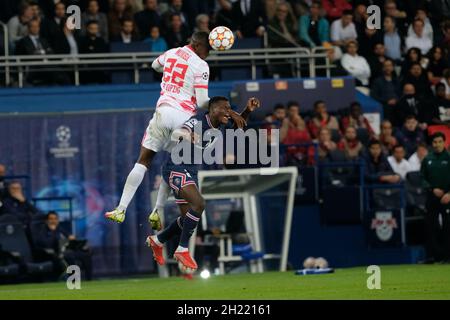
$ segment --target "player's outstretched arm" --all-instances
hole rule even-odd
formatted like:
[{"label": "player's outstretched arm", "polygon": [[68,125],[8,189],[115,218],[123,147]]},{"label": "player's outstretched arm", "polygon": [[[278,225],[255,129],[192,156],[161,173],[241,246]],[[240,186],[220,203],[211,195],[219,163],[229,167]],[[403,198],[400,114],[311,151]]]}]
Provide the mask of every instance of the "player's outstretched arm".
[{"label": "player's outstretched arm", "polygon": [[[247,124],[247,121],[250,114],[252,112],[258,108],[260,107],[260,102],[257,98],[253,97],[249,99],[246,106],[243,111],[239,114],[233,111],[233,113],[237,114],[244,122],[244,126],[248,125]],[[234,127],[237,128],[243,128],[239,126],[233,118],[233,116],[231,116],[234,122]]]}]

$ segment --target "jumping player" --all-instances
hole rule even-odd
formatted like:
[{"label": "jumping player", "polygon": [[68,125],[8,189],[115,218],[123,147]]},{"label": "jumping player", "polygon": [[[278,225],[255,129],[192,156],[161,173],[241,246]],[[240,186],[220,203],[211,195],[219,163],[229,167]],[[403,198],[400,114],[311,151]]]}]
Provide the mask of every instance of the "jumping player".
[{"label": "jumping player", "polygon": [[[157,103],[156,110],[147,128],[142,141],[139,159],[127,178],[119,204],[114,210],[105,213],[105,217],[119,223],[124,222],[126,210],[152,162],[156,153],[168,147],[172,132],[191,117],[196,114],[197,106],[201,108],[207,108],[209,99],[208,94],[209,66],[205,60],[209,54],[210,49],[207,32],[194,32],[189,45],[169,50],[153,61],[152,68],[158,72],[163,73],[160,97]],[[245,125],[245,121],[236,112],[231,112],[230,116],[241,129]],[[163,183],[160,188],[161,193],[169,192],[168,186]]]},{"label": "jumping player", "polygon": [[[205,202],[198,188],[197,175],[197,166],[194,162],[194,148],[201,148],[203,153],[208,152],[212,149],[217,141],[214,134],[211,134],[209,139],[205,138],[210,134],[209,130],[219,130],[223,132],[230,118],[231,108],[228,99],[224,97],[213,97],[209,102],[209,111],[202,116],[196,116],[186,121],[182,127],[174,131],[173,134],[176,138],[184,139],[191,143],[191,154],[186,162],[184,157],[181,164],[175,164],[171,158],[162,166],[162,176],[166,183],[170,185],[180,209],[181,214],[176,220],[171,223],[162,231],[157,234],[147,238],[147,245],[151,247],[154,258],[160,266],[165,263],[163,256],[163,244],[176,235],[180,235],[180,242],[174,254],[174,259],[181,263],[185,267],[193,270],[197,269],[197,265],[195,261],[189,253],[188,248],[189,239],[197,225],[205,206]],[[241,115],[243,119],[247,119],[250,113],[261,105],[257,98],[251,98]],[[198,137],[193,130],[203,133],[201,137]],[[202,131],[195,129],[196,125],[200,127]]]}]

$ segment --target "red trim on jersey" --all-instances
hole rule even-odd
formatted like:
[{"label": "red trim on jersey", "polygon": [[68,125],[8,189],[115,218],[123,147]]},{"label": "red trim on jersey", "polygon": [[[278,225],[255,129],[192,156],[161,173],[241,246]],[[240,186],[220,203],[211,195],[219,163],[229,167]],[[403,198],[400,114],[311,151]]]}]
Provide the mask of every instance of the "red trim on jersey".
[{"label": "red trim on jersey", "polygon": [[195,53],[191,45],[186,45],[185,47],[191,50],[191,51]]},{"label": "red trim on jersey", "polygon": [[194,88],[197,88],[208,89],[208,85],[194,85]]}]

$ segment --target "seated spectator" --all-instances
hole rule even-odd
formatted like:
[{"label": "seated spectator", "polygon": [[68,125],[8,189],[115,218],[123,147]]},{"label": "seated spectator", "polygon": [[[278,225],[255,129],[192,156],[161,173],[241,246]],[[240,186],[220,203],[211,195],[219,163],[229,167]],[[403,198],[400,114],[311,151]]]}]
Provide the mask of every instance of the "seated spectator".
[{"label": "seated spectator", "polygon": [[447,99],[450,99],[450,69],[447,69],[444,71],[443,78],[440,83],[444,84],[445,88],[445,91]]},{"label": "seated spectator", "polygon": [[410,167],[411,171],[420,171],[422,160],[427,156],[428,152],[428,148],[426,144],[424,143],[419,143],[417,146],[416,152],[415,152],[410,156],[408,160]]},{"label": "seated spectator", "polygon": [[66,5],[62,2],[57,2],[54,7],[54,13],[51,17],[47,17],[42,21],[40,30],[41,29],[40,33],[43,38],[47,39],[49,43],[52,48],[56,47],[58,45],[57,40],[63,36],[63,24],[66,20]]},{"label": "seated spectator", "polygon": [[346,47],[350,41],[355,41],[357,38],[357,34],[355,26],[353,22],[353,16],[351,11],[345,11],[341,18],[335,21],[331,25],[331,40],[334,45],[342,47]]},{"label": "seated spectator", "polygon": [[380,102],[383,106],[383,110],[384,118],[393,121],[394,119],[394,108],[398,102],[399,96],[399,91],[400,84],[394,72],[394,62],[390,59],[386,59],[383,63],[382,75],[374,80],[371,89],[370,93],[371,97]]},{"label": "seated spectator", "polygon": [[362,108],[359,102],[352,102],[350,105],[349,115],[345,116],[341,119],[341,125],[343,132],[350,126],[356,129],[362,128],[367,130],[371,138],[374,136],[374,132],[369,122],[362,112]]},{"label": "seated spectator", "polygon": [[380,142],[376,140],[370,140],[368,147],[368,152],[365,158],[365,175],[367,182],[375,184],[381,183],[396,184],[401,181],[401,177],[394,173],[386,157],[382,152],[382,150]]},{"label": "seated spectator", "polygon": [[383,27],[384,27],[383,41],[385,48],[385,52],[386,56],[392,59],[397,62],[402,59],[402,40],[396,28],[396,24],[395,19],[389,16],[385,16],[384,21]]},{"label": "seated spectator", "polygon": [[405,49],[408,50],[411,48],[415,47],[420,49],[423,55],[427,54],[430,49],[431,49],[433,45],[433,41],[425,35],[424,30],[425,25],[423,20],[419,19],[415,19],[413,23],[413,33],[406,38],[405,43]]},{"label": "seated spectator", "polygon": [[428,78],[423,68],[420,63],[417,62],[412,64],[408,73],[402,80],[403,85],[408,83],[414,85],[417,97],[420,99],[424,100],[428,99],[432,97],[432,91],[429,83]]},{"label": "seated spectator", "polygon": [[364,147],[358,138],[356,128],[352,126],[349,126],[345,129],[344,134],[344,138],[342,141],[343,149],[345,156],[346,160],[357,160],[361,156],[364,149]]},{"label": "seated spectator", "polygon": [[25,2],[21,2],[19,10],[19,14],[13,17],[9,20],[7,24],[8,30],[8,35],[10,43],[13,47],[12,50],[14,50],[14,46],[19,40],[28,35],[28,24],[33,18],[33,10],[29,3]]},{"label": "seated spectator", "polygon": [[407,26],[408,26],[407,15],[405,11],[401,10],[398,9],[396,0],[386,0],[384,4],[384,9],[385,15],[393,18],[396,22],[400,36],[403,38],[406,34]]},{"label": "seated spectator", "polygon": [[294,33],[295,27],[295,22],[289,14],[289,6],[285,3],[280,3],[277,7],[276,13],[273,19],[269,23],[268,33],[268,37],[269,45],[274,48],[281,47],[294,47],[297,43],[296,34]]},{"label": "seated spectator", "polygon": [[108,22],[107,17],[105,13],[99,12],[99,5],[98,0],[88,0],[87,7],[87,11],[83,12],[81,20],[82,22],[82,30],[83,34],[86,34],[86,30],[88,22],[93,20],[98,22],[99,28],[99,33],[98,35],[106,41],[110,40],[109,39],[108,28]]},{"label": "seated spectator", "polygon": [[[134,19],[138,29],[140,33],[140,38],[143,39],[149,36],[149,32],[152,26],[156,26],[161,27],[162,23],[161,17],[158,11],[158,7],[157,0],[144,0],[144,10],[135,14]],[[181,19],[181,16],[177,16]],[[170,20],[172,21],[172,17]]]},{"label": "seated spectator", "polygon": [[444,53],[440,47],[435,46],[429,51],[428,56],[429,62],[426,70],[427,72],[429,82],[434,85],[440,82],[444,74],[444,70],[445,70],[449,67],[448,62],[444,57]]},{"label": "seated spectator", "polygon": [[326,13],[327,18],[330,20],[335,20],[340,18],[348,12],[351,12],[352,8],[352,6],[348,1],[344,0],[322,0],[322,5]]},{"label": "seated spectator", "polygon": [[354,22],[358,37],[358,39],[364,34],[367,24],[367,20],[369,16],[367,12],[367,5],[361,2],[359,3],[357,2],[353,5],[355,5],[353,16],[353,22]]},{"label": "seated spectator", "polygon": [[[106,43],[103,38],[97,36],[98,32],[98,25],[96,21],[90,21],[87,26],[86,35],[80,38],[79,45],[79,49],[80,53],[101,53],[108,52],[108,47]],[[96,71],[85,71],[80,74],[81,82],[84,83],[105,83],[107,79],[105,72],[102,70],[98,70]]]},{"label": "seated spectator", "polygon": [[[62,256],[68,265],[78,265],[82,271],[82,275],[85,275],[86,280],[91,280],[92,276],[92,260],[90,251],[86,244],[78,249],[78,247],[72,248],[71,243],[76,243],[76,236],[68,234],[60,228],[58,214],[52,210],[46,217],[46,222],[42,229],[35,234],[33,232],[33,242],[36,249],[44,249],[42,250],[51,249],[56,257]],[[82,243],[77,242],[77,245]],[[61,267],[58,264],[57,267]]]},{"label": "seated spectator", "polygon": [[[414,20],[418,19],[423,21],[424,23],[423,36],[431,41],[433,41],[434,38],[433,33],[433,28],[428,17],[426,12],[423,8],[419,8],[418,10],[417,8],[414,18]],[[407,35],[408,37],[413,36],[414,36],[415,31],[414,30],[414,23],[413,23],[409,25]]]},{"label": "seated spectator", "polygon": [[28,22],[28,35],[24,37],[17,43],[16,50],[16,55],[43,55],[52,53],[53,51],[46,39],[40,36],[40,24],[39,20],[35,19]]},{"label": "seated spectator", "polygon": [[108,34],[110,38],[116,38],[120,36],[121,30],[121,21],[125,19],[133,19],[133,12],[131,7],[126,0],[114,0],[111,8],[108,14]]},{"label": "seated spectator", "polygon": [[190,35],[185,27],[183,26],[182,21],[180,16],[176,14],[173,14],[171,18],[171,25],[169,30],[165,38],[166,38],[169,49],[170,48],[182,47],[182,46],[186,45],[188,38]]},{"label": "seated spectator", "polygon": [[328,113],[325,102],[321,100],[314,102],[314,108],[313,110],[314,114],[313,118],[309,121],[308,126],[310,132],[313,139],[318,139],[319,130],[322,128],[327,128],[331,130],[339,130],[339,124],[336,118]]},{"label": "seated spectator", "polygon": [[123,19],[121,23],[121,32],[119,36],[117,37],[113,37],[111,38],[111,42],[118,42],[127,44],[138,41],[139,38],[135,29],[134,21],[131,19]]},{"label": "seated spectator", "polygon": [[318,153],[319,161],[323,162],[326,161],[333,161],[334,157],[335,151],[342,151],[343,147],[342,141],[338,144],[334,142],[331,138],[331,133],[329,129],[323,126],[319,131],[318,136]]},{"label": "seated spectator", "polygon": [[[282,124],[280,130],[280,141],[284,144],[293,144],[308,143],[312,141],[305,122],[299,113],[299,105],[296,103],[291,103],[288,108],[287,117],[282,120]],[[308,147],[289,147],[287,150],[288,162],[295,164],[305,164],[306,157],[308,154]],[[279,113],[281,119],[281,108]]]},{"label": "seated spectator", "polygon": [[395,108],[394,116],[395,120],[395,126],[400,127],[404,124],[407,117],[411,115],[414,115],[421,125],[422,129],[426,129],[426,117],[424,113],[425,111],[425,105],[422,99],[417,96],[415,86],[407,82],[403,87],[403,94]]},{"label": "seated spectator", "polygon": [[382,152],[386,155],[390,155],[393,150],[394,146],[398,144],[398,142],[396,138],[393,134],[393,128],[392,123],[388,120],[383,120],[381,123],[380,127],[380,131],[379,140],[382,150]]},{"label": "seated spectator", "polygon": [[[162,19],[164,24],[163,28],[165,29],[163,30],[169,30],[170,28],[171,22],[171,18],[173,14],[176,14],[180,16],[182,24],[190,31],[191,31],[191,27],[189,24],[189,19],[188,15],[184,12],[183,7],[183,0],[170,0],[169,2],[170,4],[168,9],[164,14]],[[209,21],[209,16],[208,19]]]},{"label": "seated spectator", "polygon": [[385,47],[383,43],[382,42],[374,43],[373,50],[371,53],[367,55],[367,60],[369,64],[371,72],[371,74],[370,83],[373,84],[373,81],[377,78],[383,75],[383,63],[386,61],[387,57],[385,54]]},{"label": "seated spectator", "polygon": [[401,70],[401,77],[404,77],[409,71],[412,65],[412,64],[417,63],[421,64],[423,66],[422,64],[424,60],[421,53],[420,49],[416,48],[412,48],[407,51],[407,52],[404,59]]},{"label": "seated spectator", "polygon": [[[366,26],[366,27],[361,35],[358,34],[358,36],[359,54],[364,57],[369,58],[374,53],[374,49],[377,43],[381,43],[382,37],[381,32],[376,29],[371,29]],[[383,51],[383,56],[384,54],[384,49]]]},{"label": "seated spectator", "polygon": [[418,123],[414,115],[409,115],[406,119],[403,127],[397,132],[396,137],[399,143],[405,147],[407,157],[410,157],[416,150],[419,143],[425,142],[425,137],[423,131],[418,127]]},{"label": "seated spectator", "polygon": [[406,174],[412,170],[410,163],[405,159],[405,150],[403,146],[401,145],[396,145],[393,150],[393,151],[392,155],[387,158],[388,161],[391,167],[395,173],[399,175],[402,179],[403,180],[405,180],[406,176]]},{"label": "seated spectator", "polygon": [[329,22],[325,18],[321,16],[321,6],[320,2],[313,1],[311,5],[309,10],[309,14],[302,15],[299,19],[298,26],[299,24],[299,37],[302,42],[303,43],[312,48],[318,46],[322,46],[324,42],[330,42],[330,36],[329,38],[330,31]]},{"label": "seated spectator", "polygon": [[259,0],[254,0],[250,1],[244,0],[240,0],[238,1],[234,1],[232,5],[232,17],[234,26],[232,31],[236,31],[237,38],[250,37],[262,37],[265,31],[265,27],[267,24],[267,18],[263,2]]},{"label": "seated spectator", "polygon": [[16,181],[11,181],[7,187],[8,191],[7,195],[3,198],[2,203],[3,203],[2,210],[2,214],[11,214],[17,217],[26,229],[27,236],[29,236],[29,229],[31,220],[33,216],[39,212],[26,198],[23,192],[20,182]]},{"label": "seated spectator", "polygon": [[78,42],[79,40],[78,36],[75,34],[75,30],[68,27],[66,23],[67,19],[63,17],[61,25],[63,32],[57,36],[54,40],[55,44],[53,48],[54,49],[54,53],[59,54],[66,54],[77,55],[79,52]]},{"label": "seated spectator", "polygon": [[150,37],[145,39],[144,41],[145,43],[149,43],[151,47],[150,46],[152,52],[165,52],[168,48],[167,44],[165,40],[161,35],[160,37],[160,32],[159,27],[155,26],[153,26],[150,33]]},{"label": "seated spectator", "polygon": [[[286,109],[283,104],[279,104],[275,105],[273,112],[270,119],[270,123],[274,123],[275,124],[279,126],[277,127],[281,127],[281,126],[286,117]],[[288,102],[288,109],[293,105],[297,106],[297,107],[299,111],[299,107],[298,103],[294,102],[290,102],[289,104]]]},{"label": "seated spectator", "polygon": [[341,64],[344,69],[351,75],[355,77],[357,86],[359,85],[368,86],[369,82],[369,79],[371,75],[371,71],[366,59],[358,54],[358,45],[356,41],[351,41],[346,45],[347,52],[343,56],[341,60]]},{"label": "seated spectator", "polygon": [[445,90],[445,85],[442,83],[438,83],[435,87],[435,96],[431,103],[431,118],[432,118],[431,122],[434,124],[450,124],[450,101],[446,95]]},{"label": "seated spectator", "polygon": [[195,29],[194,27],[194,32],[200,31],[209,33],[210,31],[209,24],[210,20],[208,15],[206,14],[201,14],[197,16],[195,20],[196,24]]}]

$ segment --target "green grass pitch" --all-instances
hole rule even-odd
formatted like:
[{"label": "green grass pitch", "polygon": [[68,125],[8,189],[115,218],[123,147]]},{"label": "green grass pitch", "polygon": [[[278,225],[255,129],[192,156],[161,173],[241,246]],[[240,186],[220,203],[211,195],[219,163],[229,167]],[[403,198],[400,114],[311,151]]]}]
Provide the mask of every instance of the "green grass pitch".
[{"label": "green grass pitch", "polygon": [[199,278],[188,280],[178,277],[167,278],[163,279],[153,277],[122,280],[104,280],[81,283],[81,290],[68,290],[65,282],[38,284],[0,285],[0,299],[121,299],[158,299],[171,300],[184,299],[280,299],[284,300],[293,299],[450,299],[450,265],[402,265],[400,266],[381,266],[381,290],[367,290],[367,280],[370,275],[366,273],[366,268],[337,269],[334,274],[297,276],[292,272],[269,272],[261,274],[242,274],[219,276],[213,276],[207,280]]}]

